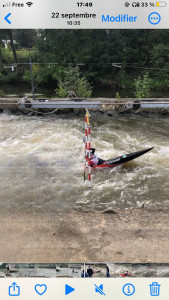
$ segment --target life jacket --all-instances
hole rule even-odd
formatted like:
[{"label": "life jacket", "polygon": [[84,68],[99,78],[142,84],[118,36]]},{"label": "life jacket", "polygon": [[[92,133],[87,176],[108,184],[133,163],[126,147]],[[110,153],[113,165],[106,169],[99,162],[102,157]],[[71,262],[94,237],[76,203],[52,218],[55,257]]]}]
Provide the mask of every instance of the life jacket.
[{"label": "life jacket", "polygon": [[95,155],[94,155],[92,159],[90,160],[90,164],[93,166],[97,166],[98,165],[99,157]]}]

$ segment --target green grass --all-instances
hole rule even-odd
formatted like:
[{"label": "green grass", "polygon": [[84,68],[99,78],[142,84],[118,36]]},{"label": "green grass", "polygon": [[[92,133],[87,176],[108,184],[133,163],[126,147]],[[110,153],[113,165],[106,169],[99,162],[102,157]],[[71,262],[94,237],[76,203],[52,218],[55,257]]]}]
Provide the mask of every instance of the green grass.
[{"label": "green grass", "polygon": [[[25,63],[29,62],[29,57],[33,58],[32,59],[32,61],[37,61],[38,56],[39,54],[37,50],[35,49],[29,50],[26,49],[22,50],[16,50],[16,52],[18,63]],[[12,51],[2,49],[4,50],[2,50],[3,58],[6,64],[14,63],[13,55]]]}]

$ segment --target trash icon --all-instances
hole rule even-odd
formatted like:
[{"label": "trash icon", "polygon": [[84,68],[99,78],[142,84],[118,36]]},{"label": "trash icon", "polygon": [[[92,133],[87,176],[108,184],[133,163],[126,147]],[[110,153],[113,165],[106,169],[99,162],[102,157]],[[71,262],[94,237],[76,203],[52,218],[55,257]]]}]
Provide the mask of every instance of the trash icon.
[{"label": "trash icon", "polygon": [[156,283],[158,282],[152,282],[154,283],[150,284],[150,295],[153,296],[159,296],[160,292],[160,284]]}]

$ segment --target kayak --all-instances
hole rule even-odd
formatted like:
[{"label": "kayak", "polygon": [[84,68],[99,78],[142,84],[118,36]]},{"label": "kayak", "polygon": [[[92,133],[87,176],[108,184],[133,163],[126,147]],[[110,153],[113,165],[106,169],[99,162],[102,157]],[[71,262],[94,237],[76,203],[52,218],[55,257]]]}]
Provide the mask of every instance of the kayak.
[{"label": "kayak", "polygon": [[112,168],[122,164],[130,161],[145,154],[146,153],[152,150],[155,147],[152,147],[150,148],[136,152],[124,155],[118,157],[103,161],[102,159],[102,163],[96,166],[91,167],[94,168]]},{"label": "kayak", "polygon": [[127,274],[129,275],[124,274],[120,274],[121,277],[125,277],[132,276],[132,274]]}]

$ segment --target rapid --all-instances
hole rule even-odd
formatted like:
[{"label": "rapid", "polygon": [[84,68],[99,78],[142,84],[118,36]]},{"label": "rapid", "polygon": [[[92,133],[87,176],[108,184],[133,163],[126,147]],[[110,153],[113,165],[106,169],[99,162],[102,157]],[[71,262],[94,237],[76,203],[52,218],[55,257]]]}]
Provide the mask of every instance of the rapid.
[{"label": "rapid", "polygon": [[71,208],[102,210],[110,207],[114,209],[123,209],[138,208],[144,203],[145,207],[149,209],[169,208],[169,184],[168,180],[169,158],[169,121],[167,117],[151,115],[145,116],[132,115],[112,117],[99,113],[92,113],[91,120],[91,145],[96,148],[96,152],[100,158],[106,159],[152,147],[153,150],[131,162],[113,169],[93,170],[92,175],[92,189],[88,188],[87,180],[84,184],[84,146],[83,142],[84,130],[84,115],[76,116],[72,114],[63,114],[44,116],[15,115],[4,113],[0,115],[0,210],[2,211],[42,212],[46,213],[60,209]]}]

